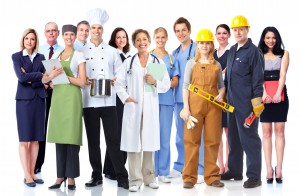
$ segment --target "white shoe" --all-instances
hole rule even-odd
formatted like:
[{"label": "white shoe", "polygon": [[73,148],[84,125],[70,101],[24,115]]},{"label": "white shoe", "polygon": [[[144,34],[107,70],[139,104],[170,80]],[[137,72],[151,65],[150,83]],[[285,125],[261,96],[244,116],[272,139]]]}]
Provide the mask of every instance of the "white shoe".
[{"label": "white shoe", "polygon": [[198,175],[197,183],[195,184],[199,184],[204,183],[204,176],[202,175]]},{"label": "white shoe", "polygon": [[180,174],[182,173],[174,169],[173,168],[170,172],[170,174],[166,177],[170,178],[174,178],[181,177],[182,174]]},{"label": "white shoe", "polygon": [[170,183],[171,182],[170,178],[169,178],[166,176],[160,176],[159,175],[158,180],[164,183]]},{"label": "white shoe", "polygon": [[158,189],[159,187],[158,183],[156,182],[152,182],[149,184],[145,186],[148,186],[153,189]]},{"label": "white shoe", "polygon": [[137,185],[133,185],[129,187],[129,191],[132,192],[137,192],[138,191],[140,187]]}]

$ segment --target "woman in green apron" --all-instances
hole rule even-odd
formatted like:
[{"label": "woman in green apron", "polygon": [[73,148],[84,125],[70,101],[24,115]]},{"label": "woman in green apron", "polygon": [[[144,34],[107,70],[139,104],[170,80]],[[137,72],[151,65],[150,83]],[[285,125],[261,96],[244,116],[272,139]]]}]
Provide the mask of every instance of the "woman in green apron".
[{"label": "woman in green apron", "polygon": [[72,25],[64,25],[62,28],[62,37],[65,43],[65,49],[58,57],[63,68],[69,80],[70,84],[60,84],[54,85],[51,104],[50,117],[48,129],[48,142],[56,144],[57,179],[55,184],[49,187],[49,189],[55,189],[60,188],[61,184],[68,179],[68,189],[73,190],[76,188],[74,179],[80,175],[79,168],[79,155],[80,145],[82,145],[82,96],[80,87],[84,87],[86,79],[85,64],[85,59],[82,53],[74,50],[73,45],[76,38],[77,28]]}]

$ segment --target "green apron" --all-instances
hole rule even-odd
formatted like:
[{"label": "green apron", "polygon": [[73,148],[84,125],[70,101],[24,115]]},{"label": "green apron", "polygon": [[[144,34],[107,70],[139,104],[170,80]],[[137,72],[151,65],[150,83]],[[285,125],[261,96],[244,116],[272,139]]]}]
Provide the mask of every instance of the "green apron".
[{"label": "green apron", "polygon": [[[74,85],[70,83],[71,84],[60,84],[54,86],[53,91],[51,102],[50,116],[48,128],[48,136],[47,141],[52,143],[67,144],[82,145],[82,96],[81,92],[80,87]],[[60,62],[67,76],[74,77],[70,68],[70,63],[73,57],[74,49],[71,55],[69,61],[62,61]]]}]

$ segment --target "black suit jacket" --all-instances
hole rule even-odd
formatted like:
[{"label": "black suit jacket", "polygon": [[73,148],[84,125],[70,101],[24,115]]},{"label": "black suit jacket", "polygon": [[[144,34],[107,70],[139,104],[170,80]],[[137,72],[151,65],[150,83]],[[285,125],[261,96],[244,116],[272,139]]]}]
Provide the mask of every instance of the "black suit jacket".
[{"label": "black suit jacket", "polygon": [[[42,63],[42,60],[46,60],[45,59],[44,55],[37,53],[37,54],[34,58],[32,63],[29,57],[30,56],[23,56],[23,51],[22,51],[15,53],[12,55],[12,59],[14,67],[15,72],[18,79],[18,83],[16,95],[15,99],[18,100],[28,100],[32,99],[37,95],[42,98],[46,98],[47,96],[44,86],[42,82],[43,73],[45,73],[45,69]],[[21,68],[22,66],[26,73],[22,72]]]}]

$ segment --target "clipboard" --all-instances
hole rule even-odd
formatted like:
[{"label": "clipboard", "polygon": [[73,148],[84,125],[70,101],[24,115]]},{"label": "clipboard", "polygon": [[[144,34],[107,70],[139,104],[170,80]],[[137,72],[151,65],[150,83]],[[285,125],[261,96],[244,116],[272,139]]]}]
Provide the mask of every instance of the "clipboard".
[{"label": "clipboard", "polygon": [[[149,73],[151,75],[156,79],[154,80],[162,81],[164,77],[164,75],[167,70],[166,71],[166,66],[165,64],[155,63],[149,63],[146,69],[147,69],[147,73]],[[155,90],[155,88],[150,84],[146,84],[146,92],[154,92]]]},{"label": "clipboard", "polygon": [[[52,67],[58,67],[56,68],[62,67],[62,66],[59,60],[57,59],[50,59],[48,60],[43,60],[42,62],[45,68],[47,73],[50,74],[52,69],[54,68]],[[52,81],[52,82],[54,85],[61,84],[68,84],[70,83],[68,78],[64,70],[60,75],[56,76]]]}]

